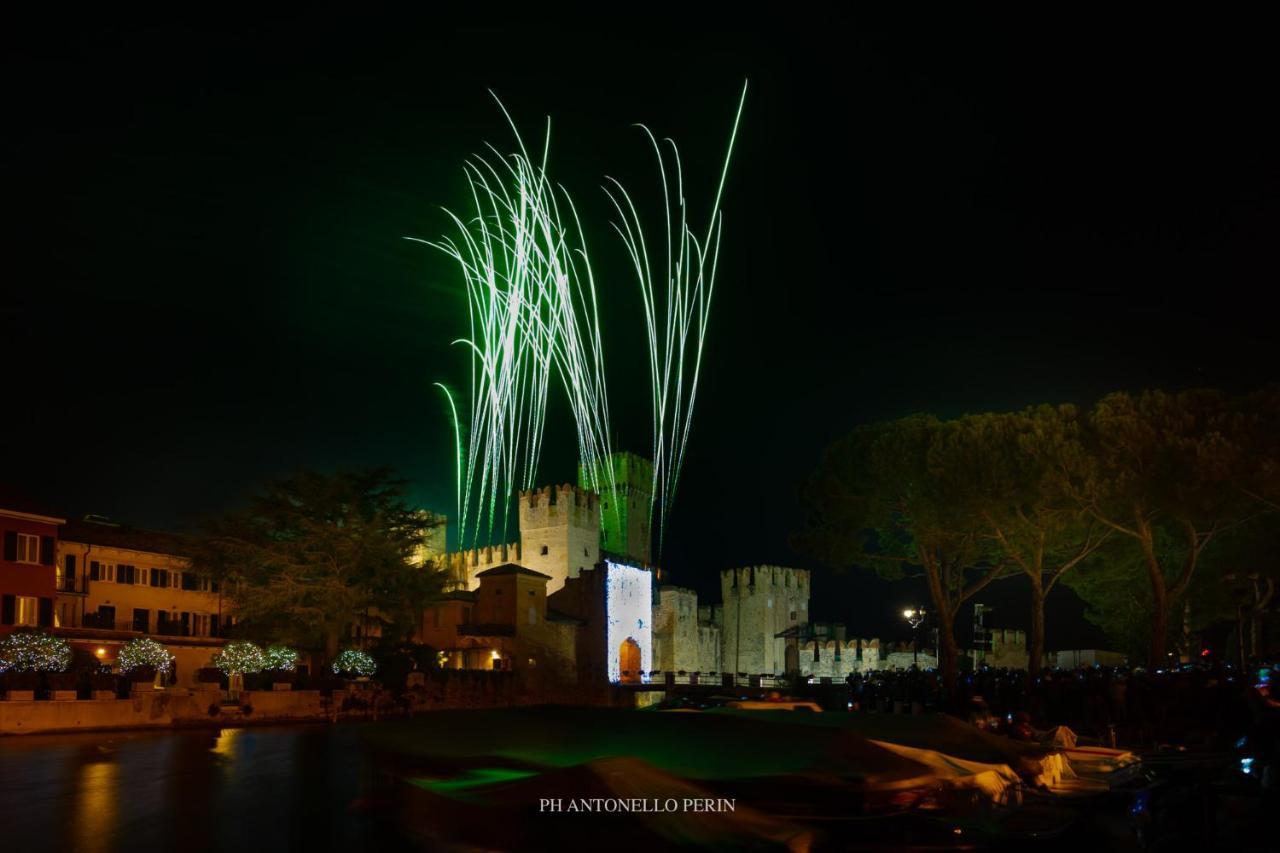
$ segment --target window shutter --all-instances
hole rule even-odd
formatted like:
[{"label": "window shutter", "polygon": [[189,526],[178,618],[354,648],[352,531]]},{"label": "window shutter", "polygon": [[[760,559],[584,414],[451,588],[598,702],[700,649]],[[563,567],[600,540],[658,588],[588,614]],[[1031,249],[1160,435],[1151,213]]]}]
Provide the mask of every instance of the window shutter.
[{"label": "window shutter", "polygon": [[51,627],[53,623],[53,599],[45,597],[39,598],[38,609],[38,627]]},{"label": "window shutter", "polygon": [[90,580],[100,580],[100,563],[97,561],[91,561],[90,564],[90,573],[89,571]]},{"label": "window shutter", "polygon": [[11,625],[15,622],[15,595],[0,595],[0,624]]},{"label": "window shutter", "polygon": [[54,538],[51,536],[42,536],[40,540],[40,564],[50,566],[54,565],[55,555]]},{"label": "window shutter", "polygon": [[5,560],[13,562],[17,560],[17,531],[5,531],[4,536],[4,547],[3,555]]}]

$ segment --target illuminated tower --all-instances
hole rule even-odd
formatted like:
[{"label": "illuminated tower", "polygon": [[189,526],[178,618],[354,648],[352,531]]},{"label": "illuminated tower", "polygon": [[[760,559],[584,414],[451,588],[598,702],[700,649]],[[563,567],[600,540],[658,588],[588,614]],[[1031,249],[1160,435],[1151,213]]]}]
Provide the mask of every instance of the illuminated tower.
[{"label": "illuminated tower", "polygon": [[[613,494],[604,494],[608,489],[607,470],[600,470],[596,479],[601,492],[599,549],[603,551],[649,565],[652,559],[650,517],[653,476],[653,463],[633,453],[619,452],[610,455],[604,464],[611,467],[616,488]],[[579,486],[585,488],[592,488],[586,467],[579,465]]]}]

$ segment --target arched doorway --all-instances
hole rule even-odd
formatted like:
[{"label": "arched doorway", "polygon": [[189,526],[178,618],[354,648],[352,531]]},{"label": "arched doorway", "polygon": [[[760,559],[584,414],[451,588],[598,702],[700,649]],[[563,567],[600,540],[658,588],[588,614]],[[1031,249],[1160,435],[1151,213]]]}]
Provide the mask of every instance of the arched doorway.
[{"label": "arched doorway", "polygon": [[629,637],[620,645],[619,654],[620,681],[626,683],[637,683],[642,680],[641,673],[642,662],[641,649],[635,639]]},{"label": "arched doorway", "polygon": [[788,675],[798,675],[800,671],[799,660],[799,650],[796,640],[793,638],[787,640],[784,653],[785,659],[785,673]]}]

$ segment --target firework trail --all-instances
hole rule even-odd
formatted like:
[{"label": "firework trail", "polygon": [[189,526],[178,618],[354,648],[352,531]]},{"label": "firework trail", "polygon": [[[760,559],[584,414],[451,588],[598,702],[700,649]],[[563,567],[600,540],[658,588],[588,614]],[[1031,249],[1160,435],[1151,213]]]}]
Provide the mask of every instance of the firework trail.
[{"label": "firework trail", "polygon": [[[647,126],[639,125],[653,146],[662,186],[664,235],[660,249],[650,246],[634,201],[620,182],[609,177],[605,190],[620,219],[612,225],[624,243],[642,294],[651,379],[654,476],[650,509],[650,530],[657,514],[658,554],[662,553],[667,518],[675,501],[676,488],[687,448],[717,270],[723,220],[720,205],[747,93],[744,82],[705,235],[700,240],[691,228],[684,190],[684,176],[677,145],[668,137],[660,142]],[[662,252],[655,264],[651,251]]]},{"label": "firework trail", "polygon": [[[467,294],[469,335],[454,342],[470,350],[471,378],[465,452],[462,423],[452,393],[442,384],[455,429],[457,524],[460,547],[493,541],[495,530],[505,537],[510,495],[534,486],[544,432],[549,384],[553,373],[563,384],[577,427],[579,456],[593,474],[591,487],[600,494],[614,491],[611,468],[602,480],[594,474],[608,467],[597,464],[612,451],[597,294],[577,211],[564,188],[553,185],[546,173],[550,134],[549,120],[540,163],[533,161],[512,119],[499,102],[515,136],[518,152],[504,156],[489,145],[489,155],[472,156],[464,165],[474,212],[467,220],[446,209],[458,236],[434,241],[412,239],[440,249],[460,266]],[[569,216],[562,216],[561,196]]]}]

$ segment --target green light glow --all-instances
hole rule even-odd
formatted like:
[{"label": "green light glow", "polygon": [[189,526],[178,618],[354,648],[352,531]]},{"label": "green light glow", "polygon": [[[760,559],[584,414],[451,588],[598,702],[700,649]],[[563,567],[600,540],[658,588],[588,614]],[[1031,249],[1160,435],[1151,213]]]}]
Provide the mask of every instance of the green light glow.
[{"label": "green light glow", "polygon": [[[506,536],[510,496],[536,486],[552,372],[561,381],[575,421],[580,464],[588,488],[605,497],[612,513],[618,513],[617,485],[611,463],[612,444],[598,296],[581,221],[570,194],[546,175],[551,130],[548,119],[540,159],[535,165],[511,116],[498,100],[516,141],[517,153],[474,156],[464,164],[474,214],[465,219],[446,209],[457,235],[436,241],[418,240],[441,250],[459,264],[468,303],[468,335],[454,342],[470,350],[470,394],[466,449],[464,454],[461,419],[451,393],[443,384],[454,426],[458,545],[465,548]],[[683,173],[676,144],[668,139],[675,182],[673,195],[664,146],[641,124],[657,155],[664,202],[665,264],[653,264],[639,213],[624,187],[611,177],[605,190],[620,218],[612,225],[622,239],[641,289],[651,382],[654,472],[649,517],[658,516],[659,555],[688,442],[716,274],[723,220],[720,205],[747,92],[744,82],[705,237],[698,239],[688,225]]]}]

